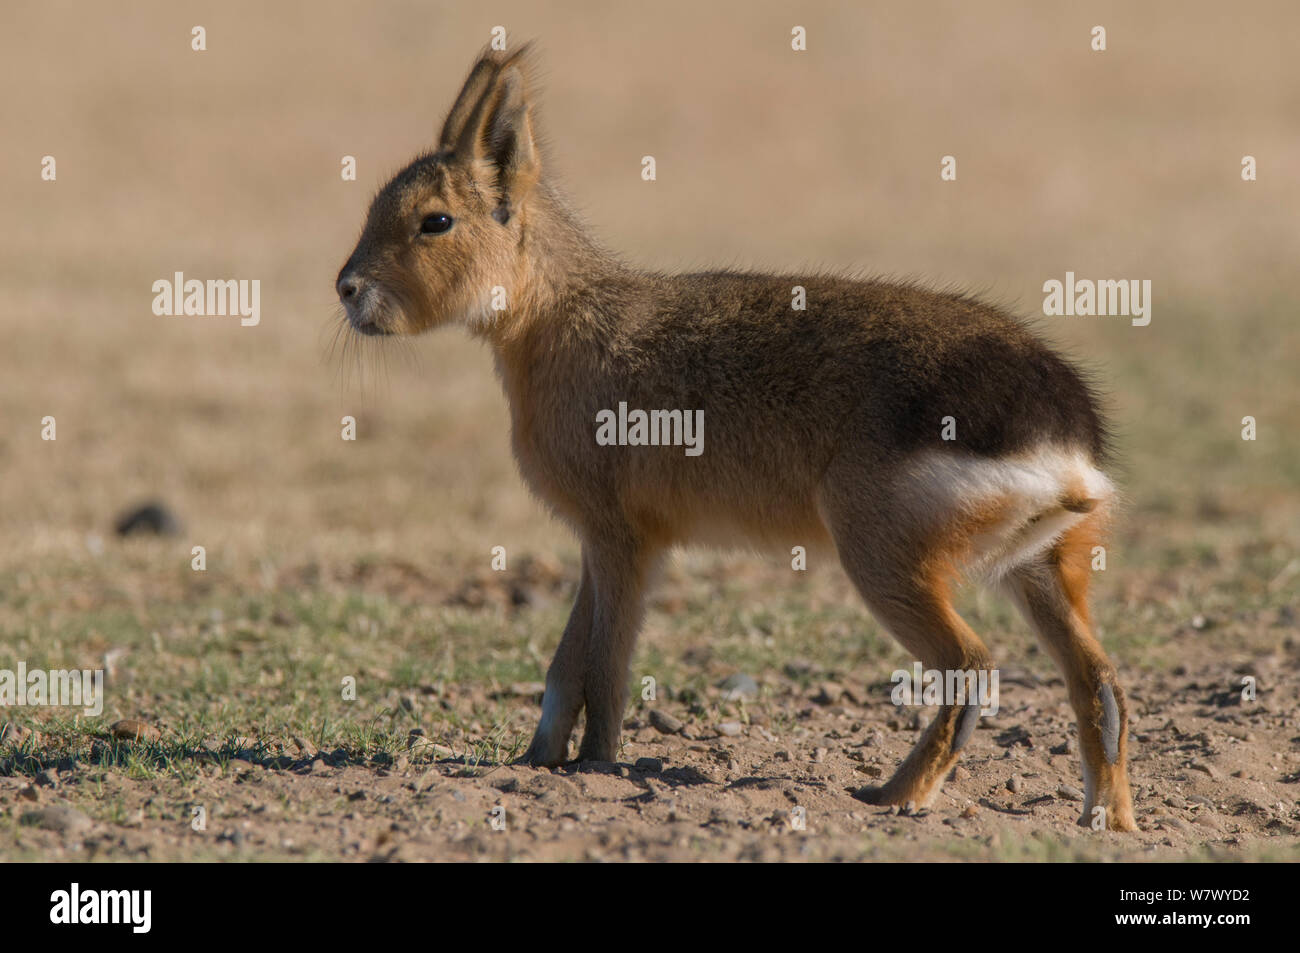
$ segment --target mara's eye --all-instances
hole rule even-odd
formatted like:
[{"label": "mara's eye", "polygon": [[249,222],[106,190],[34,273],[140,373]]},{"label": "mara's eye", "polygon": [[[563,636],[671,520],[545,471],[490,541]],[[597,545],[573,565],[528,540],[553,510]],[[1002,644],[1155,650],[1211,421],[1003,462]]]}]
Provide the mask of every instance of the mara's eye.
[{"label": "mara's eye", "polygon": [[421,223],[420,230],[420,234],[439,234],[447,232],[452,226],[454,220],[449,216],[442,213],[436,213],[425,217]]}]

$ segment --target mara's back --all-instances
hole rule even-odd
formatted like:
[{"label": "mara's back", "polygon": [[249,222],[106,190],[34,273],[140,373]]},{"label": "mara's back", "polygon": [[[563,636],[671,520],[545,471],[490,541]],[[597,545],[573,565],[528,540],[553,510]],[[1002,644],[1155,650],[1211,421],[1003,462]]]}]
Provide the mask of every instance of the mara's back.
[{"label": "mara's back", "polygon": [[[755,427],[735,427],[767,440],[777,428],[794,427],[799,438],[811,435],[799,422],[814,414],[820,426],[836,419],[870,437],[881,454],[904,454],[933,445],[985,456],[1016,454],[1043,444],[1077,445],[1099,463],[1105,455],[1105,428],[1093,393],[1078,370],[1014,317],[970,297],[929,291],[913,285],[832,277],[711,272],[653,279],[654,306],[611,329],[611,369],[621,386],[648,385],[647,398],[660,394],[679,401],[668,406],[699,406],[713,413],[715,427],[761,418]],[[944,439],[944,417],[952,419],[951,439]],[[797,287],[803,289],[801,310],[793,306]]]}]

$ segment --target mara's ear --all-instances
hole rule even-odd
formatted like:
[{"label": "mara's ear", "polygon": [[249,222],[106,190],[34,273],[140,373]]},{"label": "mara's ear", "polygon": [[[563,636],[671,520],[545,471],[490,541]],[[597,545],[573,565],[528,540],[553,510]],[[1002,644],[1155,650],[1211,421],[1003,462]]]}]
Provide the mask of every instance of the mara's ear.
[{"label": "mara's ear", "polygon": [[541,165],[539,151],[534,137],[524,77],[518,66],[510,65],[501,70],[496,83],[498,95],[481,134],[475,137],[475,158],[487,158],[495,169],[499,203],[492,215],[504,225],[527,196],[540,177]]},{"label": "mara's ear", "polygon": [[489,54],[483,56],[476,62],[445,121],[439,136],[439,151],[449,151],[454,149],[470,117],[492,88],[500,67],[500,61]]},{"label": "mara's ear", "polygon": [[507,57],[489,53],[475,64],[440,134],[440,150],[450,152],[455,160],[480,171],[486,164],[495,180],[498,204],[492,215],[504,224],[511,217],[540,177],[540,156],[532,128],[531,111],[524,68],[528,61],[529,46]]}]

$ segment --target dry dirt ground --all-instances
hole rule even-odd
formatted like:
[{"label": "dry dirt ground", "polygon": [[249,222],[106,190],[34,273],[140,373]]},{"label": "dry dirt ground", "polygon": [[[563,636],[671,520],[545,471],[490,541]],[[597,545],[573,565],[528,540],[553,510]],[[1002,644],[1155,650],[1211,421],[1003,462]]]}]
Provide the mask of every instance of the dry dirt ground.
[{"label": "dry dirt ground", "polygon": [[[7,817],[7,854],[13,858],[455,860],[864,860],[1297,859],[1300,642],[1290,607],[1229,612],[1213,606],[1181,623],[1156,617],[1193,648],[1123,668],[1132,712],[1132,775],[1140,834],[1129,836],[1081,828],[1076,733],[1060,680],[1015,625],[999,639],[1027,664],[1002,664],[1001,711],[987,719],[932,807],[915,813],[866,805],[854,793],[888,775],[918,737],[925,710],[891,705],[889,671],[906,662],[869,623],[820,603],[852,599],[842,578],[814,579],[790,595],[809,615],[776,606],[749,616],[744,593],[780,585],[778,573],[751,570],[745,584],[726,561],[675,568],[652,612],[648,635],[656,650],[639,652],[636,673],[655,677],[655,699],[634,701],[619,762],[542,770],[511,765],[539,712],[540,683],[510,677],[541,672],[536,646],[515,632],[556,625],[563,615],[563,570],[531,562],[502,578],[472,576],[448,591],[420,582],[410,566],[370,566],[360,586],[369,601],[350,605],[352,642],[407,630],[387,602],[441,602],[433,616],[451,620],[441,650],[483,654],[482,668],[449,679],[401,668],[411,647],[365,653],[358,669],[360,700],[322,705],[329,677],[302,671],[288,689],[277,644],[329,656],[292,607],[227,621],[218,614],[119,654],[109,690],[137,699],[130,715],[161,734],[127,742],[100,728],[46,720],[0,763],[0,817]],[[235,656],[225,680],[261,683],[241,694],[249,712],[168,699],[190,662],[219,667]],[[673,620],[701,615],[707,627],[729,619],[732,637],[705,644]],[[965,614],[995,633],[1007,628],[1003,606],[971,600]],[[822,638],[860,646],[859,650],[820,662],[787,650],[814,650]],[[283,714],[286,697],[315,693],[300,718]],[[505,633],[463,648],[456,631]],[[1245,675],[1259,686],[1254,699],[1242,698]],[[143,672],[159,665],[176,668],[172,677]],[[812,630],[806,639],[783,629],[789,624]],[[1153,592],[1134,593],[1135,605],[1152,601]],[[225,733],[201,724],[205,711]]]},{"label": "dry dirt ground", "polygon": [[[854,799],[855,790],[890,772],[917,736],[914,717],[859,704],[856,695],[829,681],[812,696],[784,679],[764,702],[741,706],[725,721],[691,718],[673,735],[677,721],[641,714],[628,720],[624,760],[547,770],[481,762],[415,736],[412,751],[363,757],[344,750],[320,751],[307,739],[195,745],[192,778],[183,783],[83,765],[0,778],[0,803],[10,819],[16,857],[123,859],[549,860],[821,860],[1296,859],[1297,812],[1293,699],[1300,688],[1293,673],[1254,703],[1242,704],[1235,692],[1216,691],[1218,671],[1180,669],[1177,675],[1149,678],[1136,693],[1133,771],[1140,835],[1098,833],[1079,826],[1079,768],[1072,725],[1057,682],[1026,677],[1006,693],[1010,708],[991,722],[931,808],[913,812],[875,808]],[[206,831],[190,829],[192,806],[209,806]],[[87,805],[90,814],[45,810],[66,803]],[[115,815],[101,822],[89,819],[107,802]],[[521,708],[537,715],[534,699],[520,695]],[[653,712],[687,712],[667,701]]]},{"label": "dry dirt ground", "polygon": [[[1295,4],[1098,3],[1081,12],[1038,3],[800,4],[810,49],[792,54],[788,7],[740,1],[641,5],[356,3],[67,5],[7,2],[0,65],[7,117],[0,159],[0,336],[0,668],[104,668],[107,694],[102,717],[32,707],[0,710],[0,860],[461,859],[1300,860],[1300,387],[1295,262],[1300,260],[1300,67]],[[521,486],[509,454],[507,414],[488,353],[458,332],[332,354],[335,273],[353,244],[372,190],[429,141],[471,58],[496,24],[540,41],[547,85],[541,117],[557,171],[604,242],[649,267],[843,268],[961,287],[1041,317],[1042,282],[1065,274],[1152,280],[1153,321],[1042,318],[1043,332],[1093,369],[1109,398],[1126,501],[1094,586],[1094,619],[1132,702],[1131,764],[1140,834],[1124,836],[1077,827],[1079,764],[1062,682],[1003,599],[965,591],[959,608],[1003,664],[1002,702],[929,812],[891,814],[851,796],[889,774],[917,736],[917,713],[889,703],[889,673],[912,663],[870,619],[834,565],[791,571],[789,553],[680,554],[655,595],[635,658],[621,762],[544,772],[514,767],[539,713],[539,690],[577,579],[577,549]],[[262,280],[262,323],[154,316],[152,282],[175,273]],[[149,498],[164,501],[182,524],[176,537],[117,539],[113,518]],[[1108,26],[1108,51],[1087,48],[1094,22]],[[957,156],[958,180],[939,180],[940,157]],[[192,25],[207,27],[208,51],[190,50]],[[657,181],[639,178],[643,155],[658,157]],[[342,156],[357,157],[358,181],[340,179]],[[1258,157],[1258,181],[1240,179],[1245,154]],[[43,155],[58,159],[56,182],[39,178]],[[340,440],[342,416],[357,418],[358,440]],[[510,554],[505,573],[488,568],[494,546]],[[45,416],[57,417],[57,441],[40,439]],[[193,546],[206,547],[207,569],[191,571]],[[1249,414],[1259,438],[1240,439]]]}]

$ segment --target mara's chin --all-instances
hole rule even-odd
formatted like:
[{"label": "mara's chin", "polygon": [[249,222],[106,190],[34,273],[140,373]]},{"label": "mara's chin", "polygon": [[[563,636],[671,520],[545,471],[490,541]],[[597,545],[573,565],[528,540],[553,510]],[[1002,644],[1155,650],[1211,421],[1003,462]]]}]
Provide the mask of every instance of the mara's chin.
[{"label": "mara's chin", "polygon": [[399,315],[394,314],[388,309],[380,307],[364,307],[366,308],[349,309],[345,319],[355,333],[366,336],[389,336],[400,333],[402,322]]},{"label": "mara's chin", "polygon": [[414,337],[432,330],[448,322],[432,316],[402,309],[382,307],[366,309],[345,315],[346,320],[351,329],[360,335],[371,336],[399,336]]},{"label": "mara's chin", "polygon": [[395,332],[385,328],[374,322],[365,323],[356,321],[350,321],[351,328],[357,333],[366,336],[392,336]]}]

